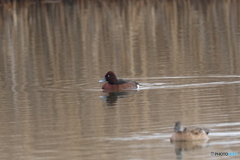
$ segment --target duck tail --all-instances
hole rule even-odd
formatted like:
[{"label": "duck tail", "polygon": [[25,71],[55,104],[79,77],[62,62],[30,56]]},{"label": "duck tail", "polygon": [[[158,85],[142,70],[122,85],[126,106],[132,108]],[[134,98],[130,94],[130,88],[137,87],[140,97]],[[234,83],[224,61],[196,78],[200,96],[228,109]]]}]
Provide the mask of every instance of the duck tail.
[{"label": "duck tail", "polygon": [[181,122],[179,121],[178,120],[175,124],[174,128],[174,132],[181,132]]}]

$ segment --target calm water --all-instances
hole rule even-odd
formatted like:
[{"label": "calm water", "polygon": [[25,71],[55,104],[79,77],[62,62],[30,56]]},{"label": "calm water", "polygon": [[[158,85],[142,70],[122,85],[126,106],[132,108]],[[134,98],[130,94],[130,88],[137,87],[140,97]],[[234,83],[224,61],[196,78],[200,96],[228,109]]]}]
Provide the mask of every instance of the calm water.
[{"label": "calm water", "polygon": [[[36,3],[29,1],[24,1],[1,4],[0,9],[0,115],[0,159],[17,159],[30,160],[34,159],[53,160],[79,159],[90,160],[100,159],[104,160],[123,159],[137,160],[166,159],[239,159],[240,153],[240,23],[240,1],[210,0],[193,1],[189,0],[173,1],[166,0],[132,1],[80,1],[57,2],[51,3]],[[169,139],[173,131],[174,122],[178,120],[182,121],[183,125],[188,126],[195,125],[210,128],[209,141],[205,142],[177,143],[172,144]],[[110,70],[115,71],[118,77],[138,81],[141,85],[140,90],[125,91],[114,93],[104,92],[100,89],[103,84],[97,82]],[[224,157],[217,157],[211,156],[211,152],[238,152],[239,156]]]}]

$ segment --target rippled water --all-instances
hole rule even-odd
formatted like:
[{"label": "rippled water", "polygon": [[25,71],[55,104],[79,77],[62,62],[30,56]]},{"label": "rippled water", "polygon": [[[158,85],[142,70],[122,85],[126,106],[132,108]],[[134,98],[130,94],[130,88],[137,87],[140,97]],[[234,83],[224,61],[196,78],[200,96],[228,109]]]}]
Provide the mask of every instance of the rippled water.
[{"label": "rippled water", "polygon": [[[55,159],[59,160],[72,159],[82,159],[86,160],[99,159],[109,160],[118,159],[236,159],[240,156],[211,156],[211,152],[236,152],[240,155],[240,112],[239,108],[240,100],[240,54],[239,1],[193,1],[189,0],[175,1],[162,0],[136,1],[53,1],[25,1],[1,3],[0,10],[0,62],[0,159],[22,159],[26,160],[39,159]],[[210,129],[209,140],[177,143],[170,142],[174,124],[179,119],[185,127],[195,125]],[[138,90],[124,90],[120,92],[101,91],[102,83],[98,83],[108,70],[113,70],[118,77],[133,80],[139,82],[141,86]]]}]

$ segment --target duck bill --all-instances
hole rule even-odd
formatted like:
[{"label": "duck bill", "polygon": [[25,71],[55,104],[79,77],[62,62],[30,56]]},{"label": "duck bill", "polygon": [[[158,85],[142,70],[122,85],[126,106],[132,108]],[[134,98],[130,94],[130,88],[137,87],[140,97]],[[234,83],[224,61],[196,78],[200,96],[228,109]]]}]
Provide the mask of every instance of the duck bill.
[{"label": "duck bill", "polygon": [[105,76],[102,80],[98,81],[99,82],[105,82],[106,80]]}]

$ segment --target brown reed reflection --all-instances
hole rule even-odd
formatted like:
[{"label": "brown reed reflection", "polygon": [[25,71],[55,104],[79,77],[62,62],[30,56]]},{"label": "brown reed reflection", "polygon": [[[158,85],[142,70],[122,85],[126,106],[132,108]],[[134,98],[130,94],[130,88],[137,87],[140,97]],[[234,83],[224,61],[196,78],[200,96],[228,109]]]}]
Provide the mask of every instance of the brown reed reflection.
[{"label": "brown reed reflection", "polygon": [[[239,52],[238,45],[238,38],[236,33],[238,26],[233,17],[239,17],[237,7],[240,1],[208,1],[194,2],[189,0],[179,1],[169,1],[165,0],[161,1],[154,0],[146,1],[99,1],[95,0],[91,1],[86,1],[82,0],[70,2],[54,1],[40,1],[43,3],[38,3],[35,1],[28,0],[24,1],[6,1],[1,8],[1,26],[3,41],[1,41],[2,45],[10,49],[6,49],[2,48],[0,52],[9,53],[11,46],[14,53],[10,57],[17,56],[21,53],[24,55],[23,60],[29,61],[25,57],[34,57],[31,62],[43,70],[37,76],[43,84],[45,74],[53,74],[53,81],[57,81],[63,79],[64,75],[68,75],[68,79],[72,79],[76,80],[80,78],[88,77],[90,72],[82,72],[76,69],[77,66],[84,70],[90,69],[92,74],[100,74],[99,65],[103,68],[111,68],[114,63],[114,69],[118,72],[126,72],[130,75],[135,75],[148,76],[148,70],[154,69],[158,70],[158,76],[164,76],[167,72],[170,76],[177,73],[186,74],[190,74],[197,70],[202,73],[216,73],[224,74],[223,69],[227,72],[234,74],[239,74],[237,67],[238,59],[233,57]],[[216,64],[216,61],[226,60],[228,63],[223,65],[223,63]],[[178,41],[178,38],[189,37],[184,41]],[[49,59],[47,64],[41,60],[45,58]],[[188,63],[184,63],[186,59],[192,59]],[[224,58],[230,54],[230,59]],[[76,77],[77,71],[81,77]],[[115,66],[122,66],[120,69]]]}]

